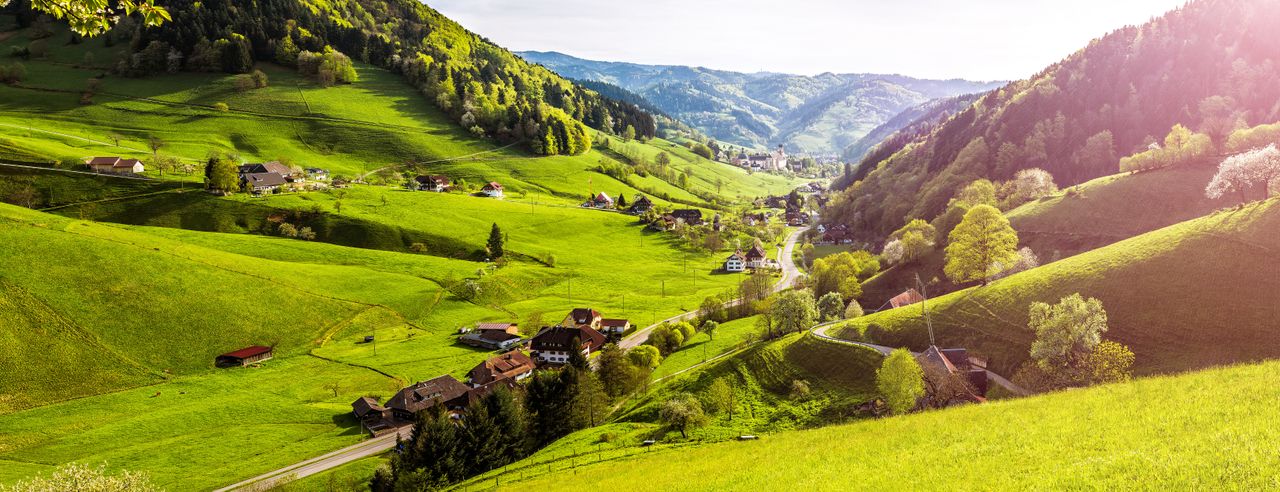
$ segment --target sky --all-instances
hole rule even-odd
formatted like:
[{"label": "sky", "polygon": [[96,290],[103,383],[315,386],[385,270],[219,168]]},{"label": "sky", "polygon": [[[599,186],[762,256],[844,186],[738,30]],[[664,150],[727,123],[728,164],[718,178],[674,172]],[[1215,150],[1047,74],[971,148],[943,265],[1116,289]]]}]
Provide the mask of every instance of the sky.
[{"label": "sky", "polygon": [[746,72],[767,71],[811,75],[826,72],[894,73],[927,78],[965,78],[973,80],[1009,80],[1025,78],[1081,48],[1093,39],[1126,25],[1140,24],[1186,2],[1179,0],[755,0],[426,0],[427,4],[471,30],[511,50],[557,51],[586,59],[656,64],[687,65]]}]

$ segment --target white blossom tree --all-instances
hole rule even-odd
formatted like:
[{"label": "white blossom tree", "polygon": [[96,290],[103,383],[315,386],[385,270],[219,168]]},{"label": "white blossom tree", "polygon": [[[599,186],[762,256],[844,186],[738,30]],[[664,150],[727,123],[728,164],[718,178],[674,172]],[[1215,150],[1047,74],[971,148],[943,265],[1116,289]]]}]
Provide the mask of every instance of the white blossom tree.
[{"label": "white blossom tree", "polygon": [[1255,149],[1228,157],[1220,163],[1218,171],[1207,186],[1205,191],[1208,198],[1217,199],[1227,193],[1234,192],[1240,196],[1242,204],[1247,201],[1245,192],[1252,187],[1261,186],[1264,191],[1264,198],[1270,196],[1272,186],[1280,180],[1280,151],[1272,144],[1265,147]]}]

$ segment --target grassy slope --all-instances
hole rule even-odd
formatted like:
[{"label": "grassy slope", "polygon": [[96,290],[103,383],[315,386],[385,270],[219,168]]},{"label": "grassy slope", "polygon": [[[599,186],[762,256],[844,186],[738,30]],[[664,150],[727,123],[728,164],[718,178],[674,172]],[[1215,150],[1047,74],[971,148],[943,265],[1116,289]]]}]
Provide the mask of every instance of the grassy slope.
[{"label": "grassy slope", "polygon": [[[519,148],[502,148],[491,142],[472,138],[394,74],[367,66],[359,66],[360,82],[324,89],[284,68],[264,65],[271,82],[268,88],[244,92],[235,91],[232,77],[219,74],[184,73],[139,79],[106,77],[93,105],[83,106],[77,102],[88,78],[102,74],[102,70],[74,68],[90,50],[99,61],[114,59],[111,48],[101,47],[101,40],[90,40],[78,45],[66,45],[66,32],[47,40],[53,52],[48,60],[34,60],[26,64],[29,74],[22,88],[0,87],[0,150],[8,149],[8,154],[53,158],[99,154],[119,154],[142,157],[149,153],[145,141],[153,135],[167,142],[164,152],[199,161],[211,150],[232,151],[253,162],[287,157],[299,165],[326,168],[337,174],[352,175],[407,162],[428,162],[428,169],[472,182],[499,180],[512,192],[539,193],[577,202],[593,190],[631,197],[639,189],[590,170],[613,154],[594,151],[582,156],[533,158]],[[756,174],[701,158],[669,142],[655,140],[648,145],[634,144],[646,157],[668,150],[676,168],[693,170],[690,188],[730,199],[784,193],[798,182],[772,175]],[[689,192],[655,178],[636,178],[636,183],[644,192],[661,192],[681,201],[702,202]],[[118,148],[106,137],[113,132],[125,137]],[[23,32],[0,45],[24,43]],[[227,103],[230,112],[213,111],[214,103]],[[451,162],[439,161],[463,156],[472,158]],[[725,186],[717,190],[715,180],[722,177]],[[178,177],[197,181],[195,175]]]},{"label": "grassy slope", "polygon": [[[738,406],[733,422],[723,415],[714,419],[711,426],[691,432],[691,437],[698,439],[723,439],[744,433],[776,431],[793,428],[824,425],[854,416],[854,407],[872,398],[874,373],[882,357],[870,349],[826,343],[807,336],[793,334],[778,340],[754,346],[740,353],[706,365],[667,381],[632,403],[620,420],[627,422],[657,422],[657,410],[662,402],[681,391],[699,395],[718,378],[726,378],[737,390]],[[796,379],[810,384],[811,395],[794,399],[790,394],[791,385]]]},{"label": "grassy slope", "polygon": [[[1134,174],[1125,173],[1095,179],[1049,197],[1022,205],[1006,214],[1019,236],[1020,246],[1031,247],[1043,264],[1105,246],[1112,243],[1207,214],[1218,208],[1232,204],[1231,199],[1211,200],[1204,197],[1204,188],[1215,171],[1211,167],[1189,166]],[[864,307],[874,309],[915,283],[914,277],[918,272],[926,282],[939,279],[929,287],[931,292],[942,293],[954,291],[957,287],[942,273],[945,260],[943,250],[937,249],[913,264],[888,269],[864,284]]]},{"label": "grassy slope", "polygon": [[[1109,315],[1110,330],[1105,336],[1129,345],[1137,356],[1136,369],[1142,373],[1185,370],[1212,365],[1280,356],[1280,338],[1273,328],[1276,311],[1273,294],[1280,285],[1280,231],[1280,201],[1274,200],[1220,212],[1142,235],[1003,279],[983,288],[971,288],[932,300],[933,324],[945,344],[965,346],[990,358],[993,366],[1009,371],[1024,360],[1034,335],[1026,326],[1029,306],[1034,301],[1053,302],[1073,292],[1102,300]],[[853,320],[850,330],[862,330],[873,324],[883,329],[878,339],[893,345],[906,344],[920,349],[927,341],[919,310],[891,310]]]},{"label": "grassy slope", "polygon": [[[853,407],[871,398],[874,393],[874,373],[882,358],[877,352],[859,347],[827,343],[806,335],[793,334],[777,340],[755,345],[744,351],[694,369],[652,387],[649,393],[632,402],[617,421],[566,436],[531,456],[502,470],[481,475],[472,482],[493,485],[495,476],[501,476],[501,484],[506,485],[520,477],[531,477],[548,473],[572,473],[573,466],[596,462],[620,463],[641,453],[657,453],[663,450],[684,449],[697,454],[710,442],[729,440],[743,434],[786,435],[786,430],[821,426],[846,421],[854,417]],[[719,378],[734,381],[737,405],[731,422],[726,411],[711,416],[707,426],[689,430],[688,440],[657,422],[656,409],[661,402],[679,392],[689,392],[697,396],[713,381]],[[793,398],[788,394],[792,380],[805,380],[811,387],[811,394],[803,398]],[[638,444],[647,439],[659,441],[653,447],[638,448]],[[741,327],[727,322],[728,332],[741,331]],[[642,481],[635,481],[623,489],[636,489]],[[742,321],[747,327],[754,323],[753,317]],[[680,360],[678,352],[667,361]]]},{"label": "grassy slope", "polygon": [[[1280,438],[1280,428],[1270,424],[1280,416],[1273,403],[1280,393],[1273,383],[1280,375],[1280,363],[1235,367],[981,405],[769,436],[758,442],[729,442],[700,447],[693,451],[659,451],[626,459],[583,465],[576,470],[578,480],[565,480],[563,474],[545,475],[522,482],[516,474],[504,475],[501,486],[511,490],[627,489],[632,490],[834,490],[867,489],[950,490],[960,483],[993,490],[1220,488],[1226,484],[1241,490],[1272,488],[1280,478],[1280,459],[1269,444]],[[785,466],[759,466],[786,457]]]}]

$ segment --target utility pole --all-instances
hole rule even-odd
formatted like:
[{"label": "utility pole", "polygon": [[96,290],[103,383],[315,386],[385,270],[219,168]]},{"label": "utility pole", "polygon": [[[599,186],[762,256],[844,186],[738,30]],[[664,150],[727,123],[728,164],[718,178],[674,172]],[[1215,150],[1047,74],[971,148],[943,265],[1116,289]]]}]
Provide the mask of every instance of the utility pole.
[{"label": "utility pole", "polygon": [[915,276],[917,284],[921,291],[922,299],[921,303],[922,315],[926,322],[931,346],[936,346],[931,320],[926,306],[927,300],[927,290],[920,277],[918,271]]},{"label": "utility pole", "polygon": [[570,268],[568,278],[568,299],[571,305],[573,300],[572,295],[572,285],[573,273],[572,268]]},{"label": "utility pole", "polygon": [[662,297],[664,298],[666,297],[665,290],[665,279],[661,281],[662,289]]}]

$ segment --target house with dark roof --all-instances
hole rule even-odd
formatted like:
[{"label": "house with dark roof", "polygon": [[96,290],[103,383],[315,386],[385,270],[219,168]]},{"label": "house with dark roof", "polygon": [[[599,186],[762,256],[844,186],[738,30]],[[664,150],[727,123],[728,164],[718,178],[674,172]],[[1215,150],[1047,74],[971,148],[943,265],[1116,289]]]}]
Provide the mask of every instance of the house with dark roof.
[{"label": "house with dark roof", "polygon": [[266,173],[250,173],[241,175],[240,181],[242,189],[255,194],[272,192],[287,184],[285,177],[277,173],[271,172]]},{"label": "house with dark roof", "polygon": [[589,308],[574,308],[568,315],[561,324],[565,326],[588,326],[597,330],[601,330],[601,324],[603,319],[601,314],[596,310]]},{"label": "house with dark roof", "polygon": [[421,191],[444,192],[448,191],[452,186],[452,182],[447,176],[439,175],[421,175],[414,178],[417,185],[417,189]]},{"label": "house with dark roof", "polygon": [[486,360],[475,367],[467,374],[470,383],[474,388],[505,379],[520,381],[532,375],[536,367],[534,360],[529,356],[520,351],[512,351]]},{"label": "house with dark roof", "polygon": [[362,426],[375,436],[384,434],[394,429],[394,425],[391,412],[379,403],[376,399],[366,396],[358,399],[351,404],[352,408],[352,414],[361,422]]},{"label": "house with dark roof", "polygon": [[426,381],[417,383],[413,385],[402,389],[389,399],[386,406],[395,418],[408,421],[412,421],[418,413],[432,408],[439,405],[448,410],[455,410],[465,407],[469,402],[468,394],[471,388],[456,380],[452,375],[445,375]]},{"label": "house with dark roof", "polygon": [[683,222],[687,225],[701,225],[703,222],[702,211],[697,209],[678,209],[672,211],[670,215],[674,218]]},{"label": "house with dark roof", "polygon": [[973,363],[966,350],[962,348],[941,349],[936,346],[932,345],[916,357],[922,366],[938,368],[944,370],[947,374],[959,378],[966,383],[970,389],[967,400],[975,402],[985,401],[985,394],[988,388],[987,373],[985,369]]},{"label": "house with dark roof", "polygon": [[473,331],[458,338],[460,342],[467,345],[488,350],[507,350],[522,345],[525,341],[523,338],[516,334],[495,330],[483,330],[479,331]]},{"label": "house with dark roof", "polygon": [[215,365],[220,368],[231,367],[239,367],[268,360],[273,358],[273,349],[270,347],[255,345],[231,352],[219,355],[215,359]]},{"label": "house with dark roof", "polygon": [[603,334],[589,326],[568,327],[564,326],[546,328],[530,341],[530,347],[533,357],[541,363],[564,364],[568,362],[572,352],[577,351],[585,356],[589,356],[591,352],[599,350],[606,343],[606,338]]},{"label": "house with dark roof", "polygon": [[327,170],[320,168],[306,168],[305,172],[307,179],[317,181],[327,181],[331,178]]},{"label": "house with dark roof", "polygon": [[753,268],[762,268],[766,267],[767,261],[767,254],[760,243],[757,242],[743,255],[745,260],[746,267]]},{"label": "house with dark roof", "polygon": [[485,184],[482,188],[479,195],[494,198],[503,198],[504,195],[503,186],[496,182],[491,181]]},{"label": "house with dark roof", "polygon": [[640,215],[653,209],[653,202],[644,195],[637,194],[629,209],[629,213],[636,215]]}]

